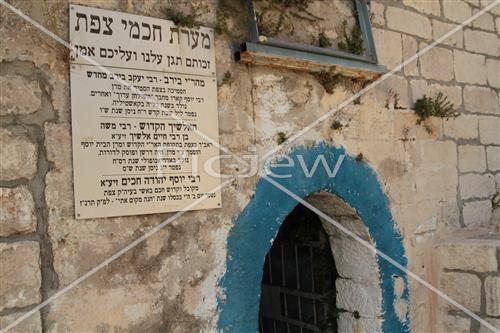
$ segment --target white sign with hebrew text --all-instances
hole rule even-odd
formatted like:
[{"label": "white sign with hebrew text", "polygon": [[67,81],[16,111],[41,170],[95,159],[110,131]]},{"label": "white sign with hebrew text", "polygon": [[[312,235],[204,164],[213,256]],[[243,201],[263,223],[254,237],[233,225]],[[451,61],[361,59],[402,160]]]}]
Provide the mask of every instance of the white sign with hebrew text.
[{"label": "white sign with hebrew text", "polygon": [[220,193],[216,189],[219,184],[217,89],[215,74],[214,34],[212,29],[202,27],[191,29],[175,26],[171,21],[70,4],[70,41],[76,52],[71,53],[71,96],[75,213],[77,218],[88,218],[148,214],[183,210],[187,206],[201,198],[207,198],[190,209],[204,209],[220,207],[221,202]]}]

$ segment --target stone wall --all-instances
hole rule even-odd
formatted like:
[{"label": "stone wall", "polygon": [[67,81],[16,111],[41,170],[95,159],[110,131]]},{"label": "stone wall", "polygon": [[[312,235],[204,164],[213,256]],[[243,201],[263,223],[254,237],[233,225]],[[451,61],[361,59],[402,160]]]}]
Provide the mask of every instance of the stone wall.
[{"label": "stone wall", "polygon": [[[363,246],[327,221],[321,219],[325,230],[329,237],[329,241],[338,275],[336,282],[336,307],[342,311],[337,320],[339,332],[354,332],[358,331],[369,332],[381,332],[381,311],[382,301],[379,281],[380,277],[374,252]],[[354,210],[339,198],[327,192],[320,192],[307,198],[307,202],[319,209],[370,244],[375,245],[367,228]],[[403,320],[407,311],[402,311]]]},{"label": "stone wall", "polygon": [[[308,132],[295,145],[323,142],[344,146],[352,156],[362,154],[363,160],[375,169],[389,199],[394,217],[403,236],[409,269],[424,279],[442,287],[449,295],[498,326],[499,310],[498,231],[500,212],[493,199],[500,189],[500,58],[500,6],[497,6],[386,81]],[[4,326],[74,280],[172,214],[164,214],[85,220],[74,220],[70,124],[68,52],[47,36],[1,6],[0,82],[1,86],[0,169],[0,264],[0,326]],[[214,331],[217,320],[218,280],[226,269],[226,237],[235,219],[251,198],[257,176],[236,180],[222,191],[223,209],[189,212],[15,328],[13,332],[104,331]],[[244,66],[234,62],[234,41],[245,41],[245,4],[235,1],[234,6],[240,10],[226,17],[228,29],[216,37],[220,138],[220,143],[239,156],[254,150],[261,154],[276,146],[278,132],[292,135],[354,93],[341,85],[330,95],[310,74],[262,67]],[[371,0],[374,36],[380,63],[391,68],[425,47],[490,2],[482,0],[379,1]],[[479,324],[455,309],[450,308],[423,286],[410,279],[410,325],[413,332],[461,331],[486,332]],[[11,0],[12,4],[62,38],[68,41],[68,3],[62,0],[44,1]],[[429,122],[429,131],[416,123],[417,118],[411,108],[417,98],[442,91],[455,104],[461,115],[449,121],[436,117]],[[165,1],[117,0],[71,2],[162,18]],[[205,0],[208,8],[197,18],[204,26],[216,27],[220,4],[213,0]],[[239,167],[235,161],[222,162],[223,173],[236,174]],[[170,1],[186,11],[190,10],[184,1]],[[223,80],[225,72],[231,73],[231,80]]]},{"label": "stone wall", "polygon": [[[435,245],[432,249],[435,273],[434,279],[441,290],[458,302],[483,318],[495,327],[500,327],[499,317],[500,311],[500,253],[498,239],[486,237],[468,237],[447,240]],[[489,332],[488,328],[474,320],[464,315],[452,305],[442,299],[437,299],[440,317],[438,321],[438,327],[441,331],[464,332],[474,331]]]}]

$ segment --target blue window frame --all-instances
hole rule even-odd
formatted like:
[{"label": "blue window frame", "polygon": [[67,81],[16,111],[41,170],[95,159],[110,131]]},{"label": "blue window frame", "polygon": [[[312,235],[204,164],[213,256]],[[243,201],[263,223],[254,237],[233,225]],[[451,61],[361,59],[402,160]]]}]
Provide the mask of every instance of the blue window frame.
[{"label": "blue window frame", "polygon": [[387,71],[386,67],[378,64],[376,51],[370,22],[368,6],[365,0],[354,0],[358,23],[362,34],[363,44],[365,51],[363,55],[352,54],[338,50],[300,43],[284,41],[273,37],[261,36],[257,20],[257,16],[253,0],[248,0],[248,4],[250,16],[250,41],[243,43],[237,57],[239,62],[258,65],[267,65],[298,70],[317,71],[325,70],[335,67],[337,72],[347,76],[370,79],[375,78]]}]

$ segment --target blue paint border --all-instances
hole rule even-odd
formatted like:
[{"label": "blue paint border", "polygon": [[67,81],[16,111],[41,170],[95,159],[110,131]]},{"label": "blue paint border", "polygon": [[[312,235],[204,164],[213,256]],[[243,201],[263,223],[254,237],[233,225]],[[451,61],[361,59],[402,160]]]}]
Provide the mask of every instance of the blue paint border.
[{"label": "blue paint border", "polygon": [[[270,248],[282,222],[298,203],[264,179],[260,179],[256,184],[255,195],[235,221],[227,239],[227,267],[224,275],[219,282],[219,286],[224,292],[224,297],[218,299],[219,318],[217,324],[218,331],[244,333],[258,331],[258,318],[262,272],[265,256]],[[367,227],[378,250],[389,255],[404,267],[408,267],[401,236],[395,225],[390,209],[388,199],[382,189],[375,171],[366,163],[346,154],[344,148],[321,143],[310,147],[296,147],[287,155],[295,161],[295,167],[286,170],[292,174],[291,178],[281,179],[273,179],[301,198],[322,190],[326,190],[340,197],[356,210]],[[394,276],[401,276],[406,284],[401,298],[407,301],[409,292],[407,275],[382,258],[377,256],[382,294],[383,332],[409,332],[409,315],[402,323],[398,318],[394,306]],[[325,157],[332,169],[340,155],[346,156],[335,178],[330,178],[320,164],[312,178],[306,178],[296,157],[301,155],[310,169],[319,154]],[[276,167],[270,170],[280,175]]]}]

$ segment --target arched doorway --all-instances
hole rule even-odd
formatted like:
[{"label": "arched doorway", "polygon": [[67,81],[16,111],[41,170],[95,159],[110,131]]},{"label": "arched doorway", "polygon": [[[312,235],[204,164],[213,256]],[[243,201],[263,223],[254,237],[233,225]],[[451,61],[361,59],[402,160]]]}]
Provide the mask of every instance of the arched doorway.
[{"label": "arched doorway", "polygon": [[337,315],[335,282],[337,274],[329,243],[329,238],[322,225],[320,218],[313,212],[299,203],[285,219],[266,257],[263,269],[262,287],[259,316],[259,332],[264,333],[293,332],[303,333],[322,332],[337,332]]},{"label": "arched doorway", "polygon": [[[362,245],[327,221],[321,218],[302,204],[298,204],[285,219],[266,257],[263,270],[262,288],[259,319],[259,331],[263,333],[294,332],[381,332],[381,292],[379,282],[380,278],[375,253]],[[373,241],[366,227],[356,212],[340,198],[328,192],[320,191],[305,198],[306,202],[326,213],[351,232],[373,245]]]},{"label": "arched doorway", "polygon": [[[297,204],[297,201],[271,184],[266,179],[261,179],[256,183],[255,194],[246,207],[236,219],[227,239],[227,259],[226,272],[219,281],[218,318],[217,329],[224,332],[258,332],[261,285],[265,258],[282,223]],[[305,198],[319,192],[334,194],[341,199],[356,212],[377,250],[390,255],[399,265],[406,267],[407,263],[401,238],[392,216],[387,198],[383,191],[376,174],[366,163],[346,154],[345,149],[321,143],[310,147],[298,147],[288,153],[288,158],[277,163],[290,163],[290,159],[294,161],[296,168],[291,170],[291,178],[273,179],[296,195]],[[381,296],[380,307],[382,332],[408,332],[409,322],[408,312],[396,312],[396,304],[408,300],[408,283],[406,274],[383,259],[377,256],[373,264],[378,272],[376,284],[380,291]],[[312,166],[318,155],[322,155],[326,160],[335,163],[341,154],[346,156],[335,178],[330,178],[324,169],[319,169],[311,176],[306,175],[299,167],[302,162]],[[395,282],[402,284],[401,291],[396,296],[395,289]],[[323,211],[331,205],[319,208],[329,216],[332,212]],[[356,296],[363,298],[363,293]],[[347,281],[345,287],[349,287]]]}]

